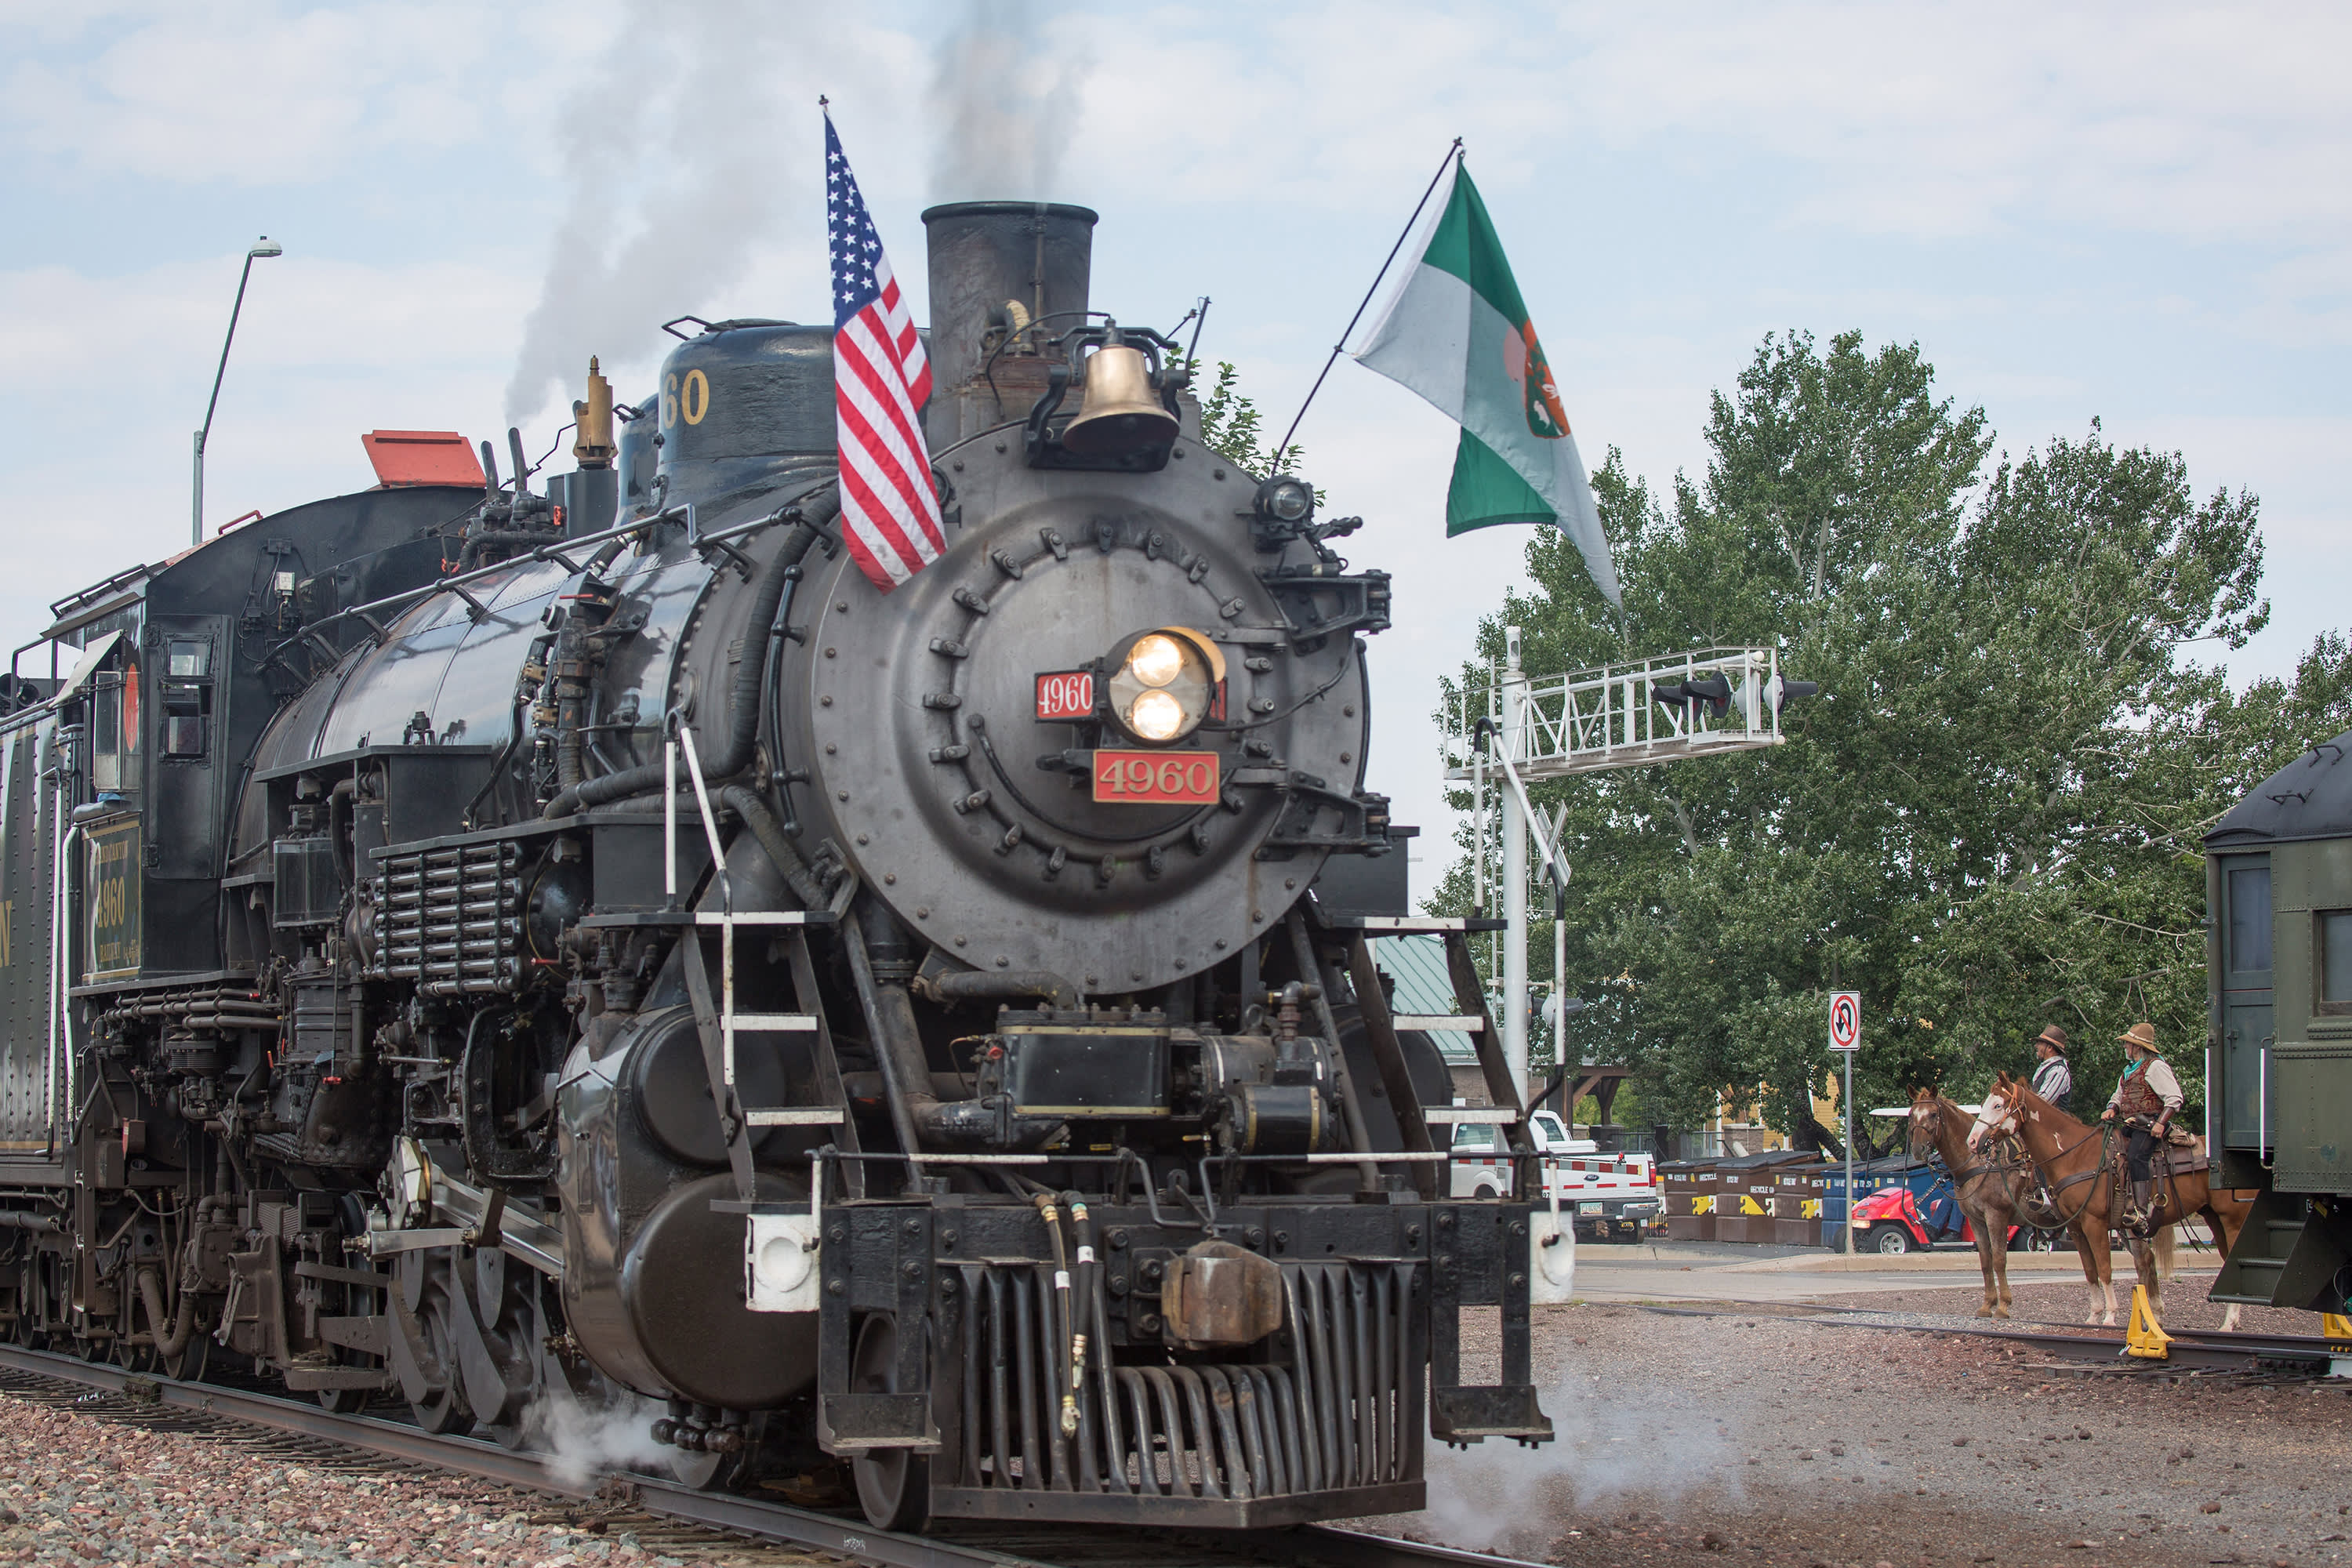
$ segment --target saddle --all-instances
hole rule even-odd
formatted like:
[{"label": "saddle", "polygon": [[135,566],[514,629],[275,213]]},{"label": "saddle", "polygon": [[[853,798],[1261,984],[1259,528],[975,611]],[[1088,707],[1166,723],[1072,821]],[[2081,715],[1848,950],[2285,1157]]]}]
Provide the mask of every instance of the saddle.
[{"label": "saddle", "polygon": [[2166,1126],[2164,1145],[2150,1153],[2151,1173],[2179,1175],[2200,1173],[2210,1169],[2210,1163],[2205,1139],[2175,1123]]},{"label": "saddle", "polygon": [[2205,1138],[2184,1133],[2179,1128],[2169,1128],[2167,1146],[2151,1157],[2151,1171],[2176,1176],[2203,1173],[2210,1169],[2210,1162]]}]

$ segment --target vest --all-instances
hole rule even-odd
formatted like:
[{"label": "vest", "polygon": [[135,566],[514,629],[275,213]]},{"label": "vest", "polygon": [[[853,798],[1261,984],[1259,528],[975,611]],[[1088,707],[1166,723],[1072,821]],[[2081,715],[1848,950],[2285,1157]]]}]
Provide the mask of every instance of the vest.
[{"label": "vest", "polygon": [[2135,1070],[2127,1069],[2120,1083],[2118,1101],[2120,1110],[2124,1115],[2155,1117],[2164,1110],[2163,1100],[2148,1084],[2145,1068]]}]

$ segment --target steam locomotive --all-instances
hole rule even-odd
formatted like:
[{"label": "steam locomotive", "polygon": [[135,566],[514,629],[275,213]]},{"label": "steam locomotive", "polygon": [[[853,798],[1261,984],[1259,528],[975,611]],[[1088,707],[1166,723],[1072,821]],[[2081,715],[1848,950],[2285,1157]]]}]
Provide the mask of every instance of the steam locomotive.
[{"label": "steam locomotive", "polygon": [[[592,362],[571,472],[538,483],[513,432],[508,479],[394,484],[284,510],[65,599],[0,689],[0,1314],[12,1339],[191,1378],[233,1365],[341,1409],[403,1401],[423,1426],[530,1446],[574,1417],[645,1411],[677,1474],[697,1486],[827,1475],[880,1527],[979,1518],[1250,1527],[1420,1508],[1424,1439],[1549,1438],[1529,1375],[1528,1304],[1564,1289],[1573,1240],[1527,1205],[1444,1198],[1444,1070],[1427,1039],[1390,1016],[1365,938],[1404,919],[1402,834],[1362,782],[1371,716],[1361,640],[1389,624],[1389,576],[1347,568],[1305,480],[1250,474],[1205,445],[1176,344],[1088,308],[1093,212],[1071,205],[976,202],[927,212],[935,387],[924,430],[949,526],[946,556],[886,596],[855,568],[839,532],[829,328],[680,318],[656,397],[619,405]],[[1496,1381],[1463,1381],[1462,1310],[1499,1310]],[[1460,985],[1506,1116],[1514,1097],[1463,949]]]}]

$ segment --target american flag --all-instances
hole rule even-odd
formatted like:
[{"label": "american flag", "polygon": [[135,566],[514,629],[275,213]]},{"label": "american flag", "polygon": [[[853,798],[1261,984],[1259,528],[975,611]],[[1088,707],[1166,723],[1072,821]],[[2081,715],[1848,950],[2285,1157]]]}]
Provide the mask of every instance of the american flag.
[{"label": "american flag", "polygon": [[887,593],[944,552],[943,525],[918,411],[931,389],[927,357],[829,116],[826,120],[828,219],[836,327],[834,342],[839,470],[845,536],[853,558],[878,590]]}]

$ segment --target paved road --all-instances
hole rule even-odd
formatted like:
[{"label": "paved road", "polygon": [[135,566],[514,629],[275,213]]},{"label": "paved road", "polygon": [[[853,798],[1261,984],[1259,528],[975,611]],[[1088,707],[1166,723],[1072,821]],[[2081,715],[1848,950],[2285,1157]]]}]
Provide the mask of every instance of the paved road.
[{"label": "paved road", "polygon": [[[1658,1242],[1633,1246],[1586,1244],[1578,1248],[1575,1292],[1579,1299],[1596,1302],[1678,1300],[1726,1300],[1802,1302],[1860,1293],[1977,1284],[1981,1277],[1973,1249],[1937,1250],[1877,1265],[1863,1257],[1850,1271],[1843,1258],[1822,1249],[1686,1242]],[[2011,1283],[2081,1281],[2080,1265],[2073,1253],[2011,1255]],[[2210,1259],[2184,1260],[2179,1275],[2186,1279],[2212,1274]],[[2133,1269],[2126,1254],[2114,1259],[2118,1288],[2127,1290]]]}]

